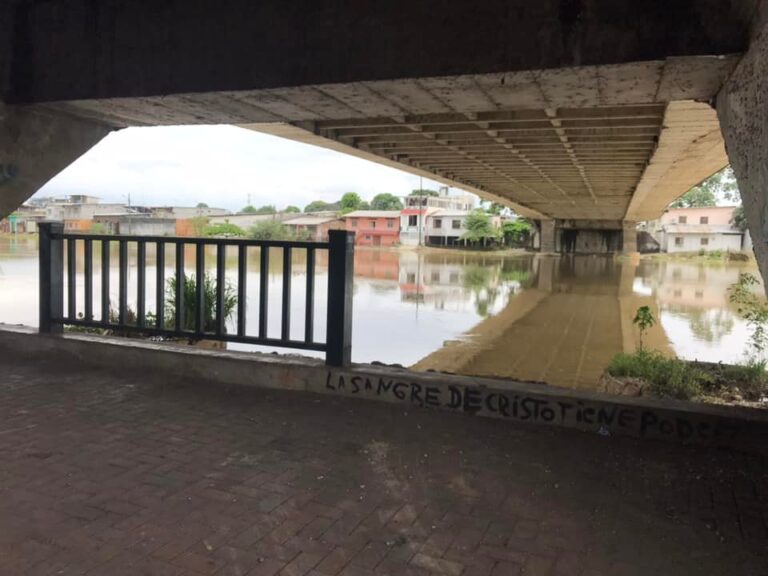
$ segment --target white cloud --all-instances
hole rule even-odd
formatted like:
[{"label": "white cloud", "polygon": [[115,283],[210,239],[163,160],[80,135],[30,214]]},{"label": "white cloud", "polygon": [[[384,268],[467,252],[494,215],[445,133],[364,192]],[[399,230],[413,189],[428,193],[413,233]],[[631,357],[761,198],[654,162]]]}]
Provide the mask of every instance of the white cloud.
[{"label": "white cloud", "polygon": [[[175,127],[131,128],[113,133],[44,186],[35,196],[45,196],[83,193],[101,197],[105,201],[125,201],[129,193],[134,205],[193,205],[199,202],[235,210],[242,208],[250,197],[253,205],[274,204],[279,208],[292,204],[302,207],[314,200],[336,201],[344,192],[355,191],[368,200],[381,191],[403,196],[420,185],[417,176],[340,153],[231,126],[182,126]],[[438,183],[424,179],[424,187],[437,189]]]}]

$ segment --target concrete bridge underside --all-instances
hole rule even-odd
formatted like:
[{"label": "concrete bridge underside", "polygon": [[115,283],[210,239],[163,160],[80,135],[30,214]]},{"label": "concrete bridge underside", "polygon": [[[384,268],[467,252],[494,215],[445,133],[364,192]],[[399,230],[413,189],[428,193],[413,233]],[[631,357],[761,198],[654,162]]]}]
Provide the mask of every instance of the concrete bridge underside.
[{"label": "concrete bridge underside", "polygon": [[191,5],[180,0],[148,5],[107,0],[99,3],[73,0],[57,2],[16,1],[0,8],[0,38],[0,76],[4,105],[0,105],[0,161],[15,166],[16,179],[0,188],[0,215],[7,213],[110,130],[128,126],[228,123],[349,153],[463,188],[513,207],[523,215],[541,219],[627,223],[658,217],[668,203],[729,162],[714,104],[746,54],[765,53],[763,0],[641,2],[584,0],[488,1],[480,7],[460,1],[409,3],[404,0],[367,5],[305,2],[292,3],[202,0]]}]

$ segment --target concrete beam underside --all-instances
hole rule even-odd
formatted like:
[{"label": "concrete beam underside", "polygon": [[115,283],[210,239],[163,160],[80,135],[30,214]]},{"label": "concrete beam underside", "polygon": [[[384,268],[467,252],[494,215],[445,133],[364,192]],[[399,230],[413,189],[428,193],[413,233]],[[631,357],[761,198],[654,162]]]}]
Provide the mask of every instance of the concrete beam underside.
[{"label": "concrete beam underside", "polygon": [[[72,0],[65,15],[56,4],[18,4],[15,9],[11,57],[0,61],[3,98],[51,114],[74,116],[116,127],[227,123],[335,149],[457,186],[503,203],[532,218],[634,220],[659,216],[663,206],[726,163],[713,113],[697,102],[712,100],[746,47],[757,0],[743,0],[718,6],[693,3],[682,11],[670,6],[663,16],[639,2],[615,3],[608,13],[601,4],[575,6],[576,17],[566,25],[560,3],[546,0],[536,10],[520,9],[510,22],[507,4],[493,1],[479,12],[459,2],[442,3],[449,22],[472,22],[469,34],[506,47],[511,37],[522,43],[517,51],[455,51],[454,47],[416,46],[387,42],[388,51],[406,50],[411,58],[386,58],[377,50],[349,50],[340,60],[329,57],[339,46],[323,35],[336,19],[355,18],[353,13],[324,13],[320,6],[307,6],[301,15],[269,1],[246,9],[243,17],[231,22],[226,43],[202,30],[191,36],[214,5],[208,0],[188,6],[172,0],[157,14],[106,0],[95,14],[91,2]],[[393,2],[351,26],[347,40],[401,32],[425,15],[409,10],[398,12]],[[291,46],[277,35],[244,34],[245,22],[275,22],[274,30],[305,35]],[[74,63],[91,71],[76,82],[62,82]],[[690,29],[696,33],[676,35],[678,45],[668,47],[664,30]],[[56,31],[57,49],[53,51],[47,27],[53,22],[67,23]],[[248,54],[269,54],[269,58],[243,59],[247,42],[261,43]],[[605,37],[615,33],[624,40],[606,52]],[[191,53],[209,47],[197,60],[178,48],[188,46]],[[120,42],[141,21],[143,33]],[[89,26],[79,24],[73,13],[91,17]],[[326,51],[310,50],[307,41],[326,46]],[[279,28],[284,17],[295,24],[290,30]],[[251,19],[265,9],[271,20]],[[310,12],[318,16],[305,31]],[[223,57],[237,48],[238,58]],[[542,36],[554,41],[542,47]]]},{"label": "concrete beam underside", "polygon": [[[504,203],[532,218],[623,219],[632,211],[633,194],[663,148],[658,143],[695,140],[713,131],[706,105],[687,101],[711,99],[739,58],[734,55],[720,57],[671,58],[663,61],[465,76],[311,86],[235,93],[186,94],[162,97],[77,101],[45,104],[41,107],[121,126],[217,123],[235,123],[243,127],[345,152],[472,191],[490,200]],[[665,200],[656,211],[726,163],[721,157],[715,168],[694,161],[688,178],[675,180],[664,194]],[[683,162],[693,150],[677,145],[663,158],[666,163]],[[673,110],[675,122],[666,123]]]}]

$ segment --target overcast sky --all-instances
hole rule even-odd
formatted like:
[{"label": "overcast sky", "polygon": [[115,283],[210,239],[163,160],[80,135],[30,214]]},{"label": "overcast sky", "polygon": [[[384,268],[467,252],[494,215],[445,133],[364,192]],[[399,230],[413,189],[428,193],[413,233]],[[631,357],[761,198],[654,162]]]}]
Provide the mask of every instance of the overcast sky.
[{"label": "overcast sky", "polygon": [[[192,206],[202,202],[236,211],[247,205],[249,193],[253,205],[275,204],[278,210],[288,205],[303,207],[313,200],[336,201],[344,192],[355,191],[368,201],[377,193],[388,192],[402,197],[419,186],[419,177],[340,153],[231,126],[182,126],[173,127],[131,128],[113,133],[43,187],[35,197],[75,194],[87,194],[100,197],[104,201],[125,202],[129,193],[133,205],[171,205]],[[424,188],[438,189],[438,183],[425,179]]]}]

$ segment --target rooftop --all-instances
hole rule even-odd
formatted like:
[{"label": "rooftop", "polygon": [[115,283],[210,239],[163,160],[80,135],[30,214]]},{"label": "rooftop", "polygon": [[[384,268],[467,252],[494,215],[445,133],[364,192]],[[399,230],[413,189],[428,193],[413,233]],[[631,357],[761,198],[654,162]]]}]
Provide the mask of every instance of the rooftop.
[{"label": "rooftop", "polygon": [[400,218],[400,211],[398,210],[393,211],[375,210],[356,210],[358,211],[351,212],[344,215],[344,217],[350,217],[357,218],[355,217],[370,218]]},{"label": "rooftop", "polygon": [[320,225],[329,222],[339,220],[339,218],[335,216],[302,216],[290,219],[283,221],[283,224],[290,225]]}]

